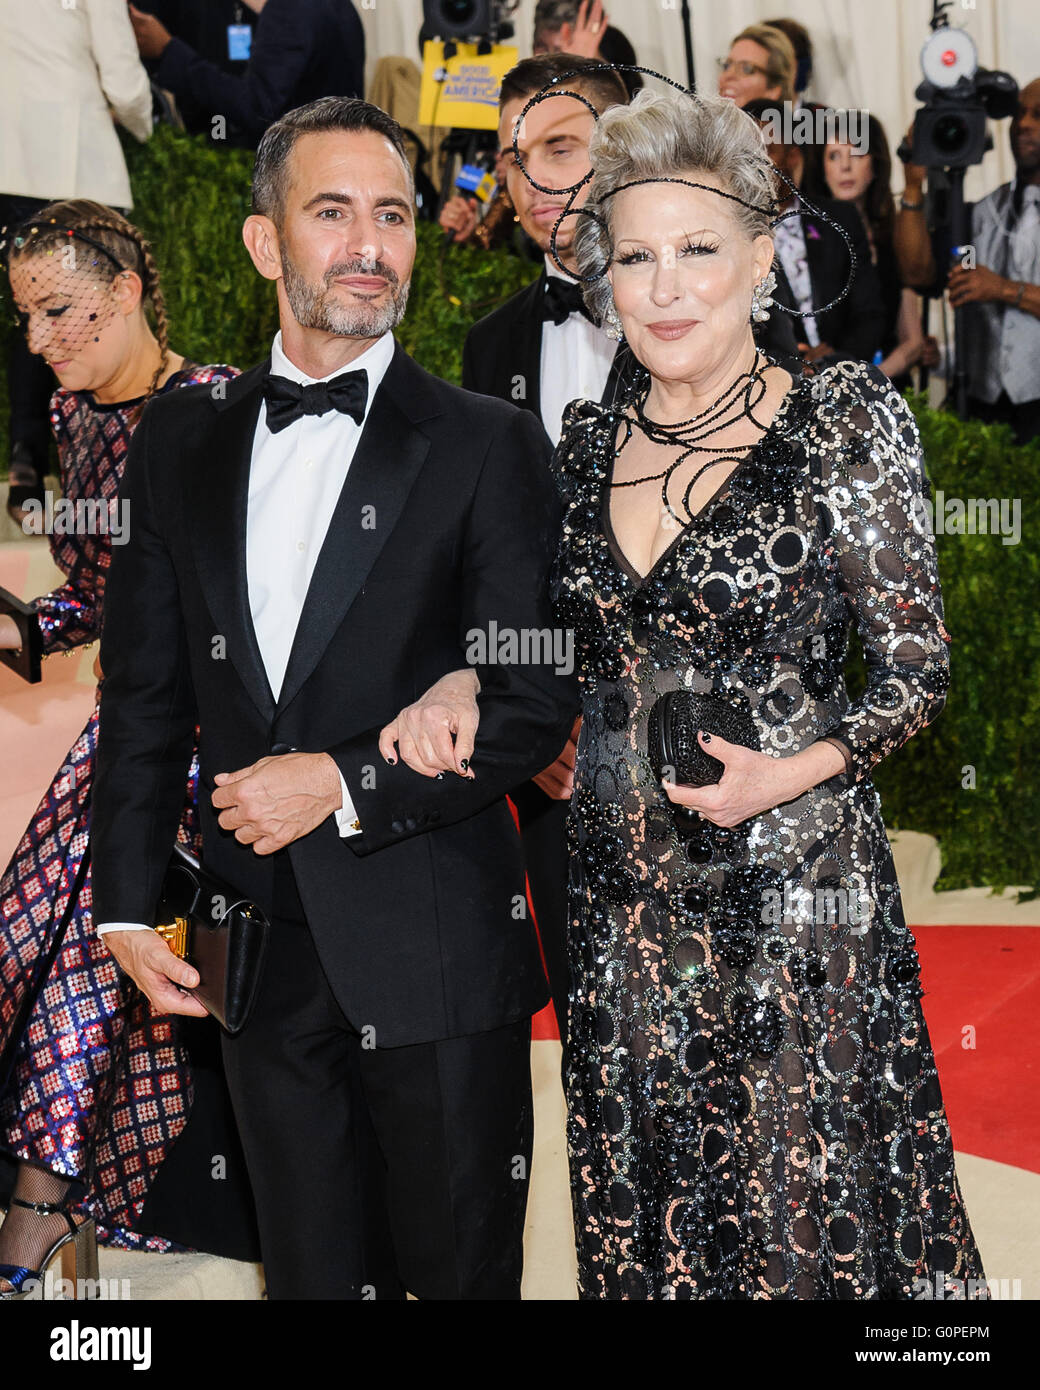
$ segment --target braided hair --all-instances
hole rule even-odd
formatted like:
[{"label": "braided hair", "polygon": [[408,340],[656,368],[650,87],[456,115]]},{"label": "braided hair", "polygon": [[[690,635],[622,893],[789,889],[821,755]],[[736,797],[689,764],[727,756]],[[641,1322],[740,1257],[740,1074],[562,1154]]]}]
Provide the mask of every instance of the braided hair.
[{"label": "braided hair", "polygon": [[155,334],[160,350],[160,360],[145,397],[154,395],[162,381],[169,362],[169,333],[167,312],[156,263],[150,245],[139,230],[118,212],[100,203],[85,199],[72,199],[50,203],[7,235],[5,249],[9,265],[20,257],[64,251],[71,239],[92,247],[102,255],[91,258],[92,275],[108,285],[123,271],[133,271],[141,279],[143,299],[150,308]]}]

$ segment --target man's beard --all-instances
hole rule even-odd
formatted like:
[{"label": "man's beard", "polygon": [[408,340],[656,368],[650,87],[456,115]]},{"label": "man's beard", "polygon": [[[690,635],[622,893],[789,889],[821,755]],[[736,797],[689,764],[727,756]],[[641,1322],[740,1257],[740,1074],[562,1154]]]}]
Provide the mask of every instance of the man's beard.
[{"label": "man's beard", "polygon": [[[375,338],[396,327],[404,317],[411,281],[402,286],[395,271],[384,263],[360,260],[338,263],[326,273],[320,286],[308,283],[283,247],[282,254],[283,285],[294,317],[301,326],[344,336]],[[351,305],[340,304],[332,299],[332,282],[335,278],[360,274],[379,275],[388,282],[390,298],[379,303],[361,302]]]}]

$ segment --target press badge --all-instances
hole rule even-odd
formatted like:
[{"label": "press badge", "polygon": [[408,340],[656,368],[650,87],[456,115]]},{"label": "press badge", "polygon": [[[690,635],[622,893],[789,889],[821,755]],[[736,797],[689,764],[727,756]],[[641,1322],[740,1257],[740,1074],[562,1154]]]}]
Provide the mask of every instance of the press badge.
[{"label": "press badge", "polygon": [[231,24],[227,25],[228,57],[232,61],[248,61],[250,56],[252,33],[252,27],[247,24]]}]

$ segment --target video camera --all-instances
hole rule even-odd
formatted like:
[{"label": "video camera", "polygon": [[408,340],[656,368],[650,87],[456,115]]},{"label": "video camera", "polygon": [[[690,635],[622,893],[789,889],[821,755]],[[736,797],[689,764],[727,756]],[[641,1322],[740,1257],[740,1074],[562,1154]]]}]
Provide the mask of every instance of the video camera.
[{"label": "video camera", "polygon": [[987,70],[978,66],[976,46],[967,31],[950,27],[945,13],[951,1],[935,2],[932,21],[933,32],[921,51],[921,66],[925,78],[914,94],[924,104],[914,119],[911,162],[930,168],[963,169],[979,163],[993,142],[986,129],[987,119],[1011,118],[1017,109],[1018,85],[1007,72]]},{"label": "video camera", "polygon": [[497,44],[514,37],[514,27],[510,19],[520,0],[424,0],[423,9],[424,20],[422,33],[424,38],[474,41],[480,44]]}]

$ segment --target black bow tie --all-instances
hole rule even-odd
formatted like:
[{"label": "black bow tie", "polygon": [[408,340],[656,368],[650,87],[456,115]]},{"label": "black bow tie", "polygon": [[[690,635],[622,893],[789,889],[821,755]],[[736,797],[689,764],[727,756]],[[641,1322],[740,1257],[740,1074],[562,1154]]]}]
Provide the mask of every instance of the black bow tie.
[{"label": "black bow tie", "polygon": [[368,376],[364,369],[345,372],[327,381],[303,385],[284,377],[268,373],[263,381],[263,392],[267,407],[267,425],[272,433],[277,433],[299,418],[308,415],[323,415],[334,410],[351,416],[359,425],[363,422],[368,393]]},{"label": "black bow tie", "polygon": [[582,314],[591,322],[595,322],[585,303],[580,286],[576,282],[549,275],[547,279],[541,307],[541,317],[543,321],[551,320],[557,325],[563,324],[571,314],[577,312]]}]

